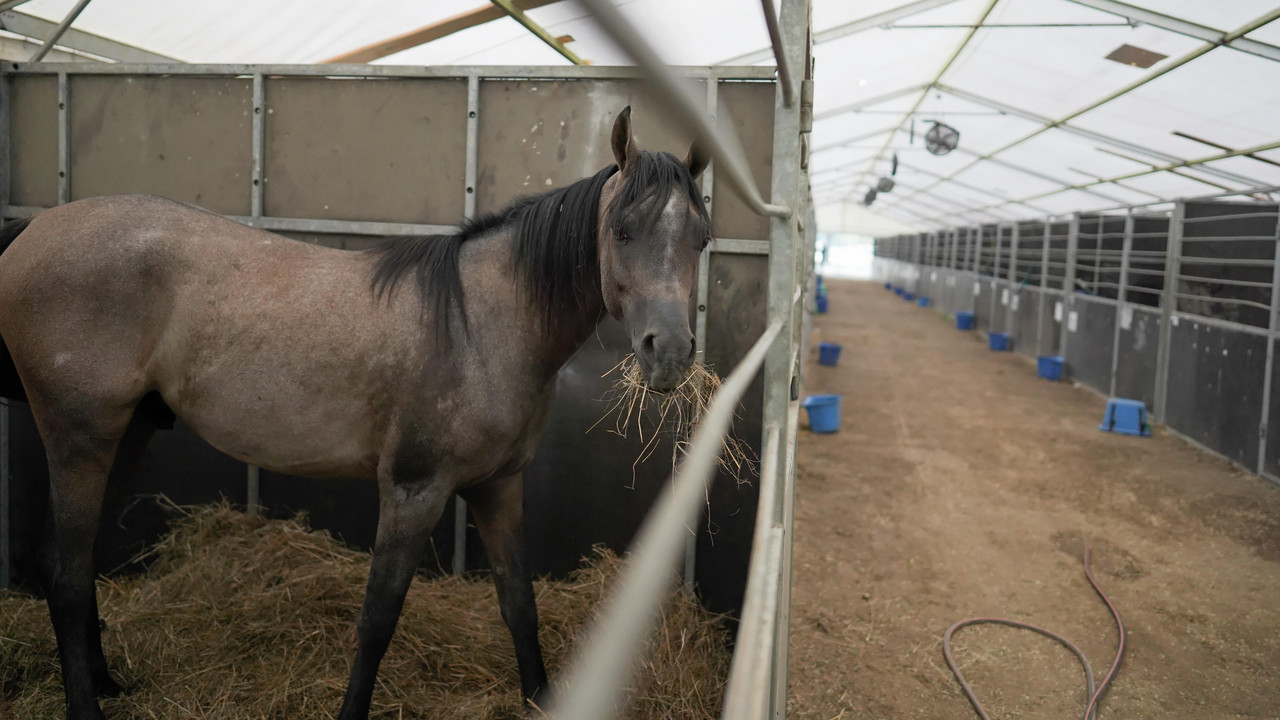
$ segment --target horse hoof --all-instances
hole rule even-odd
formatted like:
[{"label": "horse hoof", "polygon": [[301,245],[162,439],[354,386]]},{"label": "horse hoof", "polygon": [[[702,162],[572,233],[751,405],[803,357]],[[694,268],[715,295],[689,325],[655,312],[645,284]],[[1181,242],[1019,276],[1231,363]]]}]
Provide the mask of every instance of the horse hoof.
[{"label": "horse hoof", "polygon": [[115,698],[121,696],[124,692],[121,686],[108,675],[105,677],[96,681],[96,693],[98,698]]}]

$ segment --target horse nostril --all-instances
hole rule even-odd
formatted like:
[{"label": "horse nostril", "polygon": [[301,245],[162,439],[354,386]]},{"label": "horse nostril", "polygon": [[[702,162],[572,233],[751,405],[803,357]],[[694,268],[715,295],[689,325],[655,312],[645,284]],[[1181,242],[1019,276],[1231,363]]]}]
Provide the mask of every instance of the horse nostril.
[{"label": "horse nostril", "polygon": [[656,354],[655,343],[655,333],[649,333],[642,339],[642,352],[647,355],[651,356]]},{"label": "horse nostril", "polygon": [[697,347],[697,342],[696,337],[690,340],[690,349],[689,353],[688,358],[692,360],[696,357]]}]

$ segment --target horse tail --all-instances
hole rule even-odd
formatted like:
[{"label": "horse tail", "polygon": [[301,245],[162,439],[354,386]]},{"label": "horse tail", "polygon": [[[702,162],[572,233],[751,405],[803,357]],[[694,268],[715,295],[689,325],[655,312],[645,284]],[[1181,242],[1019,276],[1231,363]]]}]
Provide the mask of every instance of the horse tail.
[{"label": "horse tail", "polygon": [[[26,402],[27,398],[12,357],[4,341],[0,337],[0,396],[8,399]],[[15,239],[26,229],[32,218],[27,217],[15,220],[0,226],[0,254],[7,250]]]}]

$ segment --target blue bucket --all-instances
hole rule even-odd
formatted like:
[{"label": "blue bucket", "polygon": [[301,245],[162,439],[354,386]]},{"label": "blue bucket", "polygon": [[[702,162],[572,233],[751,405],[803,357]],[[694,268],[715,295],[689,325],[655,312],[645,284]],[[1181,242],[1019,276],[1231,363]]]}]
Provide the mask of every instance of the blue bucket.
[{"label": "blue bucket", "polygon": [[818,294],[816,297],[816,309],[819,314],[825,314],[828,310],[829,303],[827,294]]},{"label": "blue bucket", "polygon": [[839,344],[827,342],[820,342],[819,364],[826,366],[836,366],[842,348]]},{"label": "blue bucket", "polygon": [[1006,351],[1010,349],[1009,336],[1007,333],[989,333],[989,349],[993,351]]},{"label": "blue bucket", "polygon": [[967,311],[958,311],[956,314],[956,326],[958,330],[970,330],[973,328],[974,318],[974,313]]},{"label": "blue bucket", "polygon": [[813,395],[805,398],[802,404],[808,413],[811,430],[816,433],[833,433],[839,430],[841,395]]},{"label": "blue bucket", "polygon": [[1038,356],[1037,360],[1038,372],[1039,377],[1047,380],[1056,381],[1060,380],[1062,375],[1064,364],[1064,358],[1060,356]]},{"label": "blue bucket", "polygon": [[904,288],[895,286],[893,289],[894,293],[899,296],[903,295],[905,291]]},{"label": "blue bucket", "polygon": [[887,290],[891,290],[894,288],[893,287],[892,283],[890,283],[886,282],[885,284],[884,282],[884,288]]},{"label": "blue bucket", "polygon": [[905,291],[901,294],[903,299],[909,302],[916,300],[916,294],[909,292]]},{"label": "blue bucket", "polygon": [[931,300],[927,297],[922,296],[919,297],[917,302],[920,307],[927,307],[931,304]]}]

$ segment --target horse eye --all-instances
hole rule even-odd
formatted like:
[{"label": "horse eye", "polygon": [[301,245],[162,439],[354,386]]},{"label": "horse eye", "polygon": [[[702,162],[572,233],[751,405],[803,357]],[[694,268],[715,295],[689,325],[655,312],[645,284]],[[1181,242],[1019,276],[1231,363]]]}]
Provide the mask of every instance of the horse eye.
[{"label": "horse eye", "polygon": [[700,249],[705,250],[709,244],[711,240],[709,235],[703,238]]},{"label": "horse eye", "polygon": [[622,243],[626,243],[630,241],[630,238],[626,231],[622,229],[615,230],[615,237],[618,242]]}]

